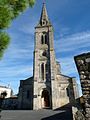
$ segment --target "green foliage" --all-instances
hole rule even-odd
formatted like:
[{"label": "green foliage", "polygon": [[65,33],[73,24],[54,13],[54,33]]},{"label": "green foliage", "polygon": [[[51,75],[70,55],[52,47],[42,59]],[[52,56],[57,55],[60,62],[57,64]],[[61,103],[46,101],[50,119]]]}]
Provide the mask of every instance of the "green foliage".
[{"label": "green foliage", "polygon": [[29,5],[32,7],[34,5],[35,1],[36,0],[27,0],[29,1]]},{"label": "green foliage", "polygon": [[30,6],[31,7],[34,5],[35,1],[35,0],[0,0],[0,29],[3,29],[9,27],[10,24],[12,20],[16,17],[28,7]]},{"label": "green foliage", "polygon": [[[28,7],[30,6],[31,7],[34,5],[35,1],[36,0],[13,0],[14,3],[10,2],[11,5],[13,10],[14,17],[16,17]],[[10,0],[10,1],[11,1],[12,0]]]},{"label": "green foliage", "polygon": [[10,38],[8,34],[4,32],[0,32],[0,59],[2,57],[5,50],[7,48],[10,41]]},{"label": "green foliage", "polygon": [[34,5],[35,1],[36,0],[0,0],[0,59],[2,56],[4,51],[7,47],[9,42],[9,37],[5,32],[1,32],[6,29],[10,26],[10,24],[12,21],[14,19],[26,9],[29,7],[32,7]]},{"label": "green foliage", "polygon": [[14,16],[14,19],[16,17],[28,7],[29,7],[29,5],[27,1],[28,0],[21,0],[17,1],[13,4],[15,5],[12,5],[13,12]]},{"label": "green foliage", "polygon": [[12,11],[6,6],[0,6],[0,29],[2,29],[6,28],[10,25],[12,17],[13,17]]}]

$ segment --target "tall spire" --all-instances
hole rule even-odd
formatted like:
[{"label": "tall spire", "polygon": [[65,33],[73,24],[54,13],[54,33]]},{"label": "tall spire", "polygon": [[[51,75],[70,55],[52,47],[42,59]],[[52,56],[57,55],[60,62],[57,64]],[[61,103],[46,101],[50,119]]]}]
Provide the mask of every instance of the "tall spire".
[{"label": "tall spire", "polygon": [[44,3],[43,2],[42,13],[41,11],[41,16],[40,20],[42,21],[43,20],[47,20],[48,22],[48,17],[46,8],[46,4]]},{"label": "tall spire", "polygon": [[49,20],[46,8],[45,0],[43,3],[43,5],[41,15],[39,23],[39,25],[44,26],[51,25],[50,22],[50,20]]}]

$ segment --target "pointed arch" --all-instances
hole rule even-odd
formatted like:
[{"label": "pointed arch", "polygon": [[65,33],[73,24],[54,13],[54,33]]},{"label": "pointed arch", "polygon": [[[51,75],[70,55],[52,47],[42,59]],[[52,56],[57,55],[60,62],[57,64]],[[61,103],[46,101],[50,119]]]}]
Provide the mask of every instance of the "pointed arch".
[{"label": "pointed arch", "polygon": [[41,97],[44,98],[44,107],[50,107],[50,97],[49,93],[47,89],[44,89],[42,92],[42,93]]},{"label": "pointed arch", "polygon": [[42,34],[41,39],[41,44],[44,44],[44,36]]},{"label": "pointed arch", "polygon": [[47,35],[45,33],[45,44],[47,44]]},{"label": "pointed arch", "polygon": [[41,36],[41,44],[47,44],[48,43],[47,39],[48,41],[47,37],[47,34],[45,33],[44,32]]}]

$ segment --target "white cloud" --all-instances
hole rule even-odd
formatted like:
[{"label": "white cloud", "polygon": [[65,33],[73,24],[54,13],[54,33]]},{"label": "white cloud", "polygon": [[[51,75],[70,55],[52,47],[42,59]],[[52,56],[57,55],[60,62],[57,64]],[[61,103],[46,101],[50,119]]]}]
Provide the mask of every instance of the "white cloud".
[{"label": "white cloud", "polygon": [[29,59],[32,59],[33,55],[34,47],[34,40],[31,39],[33,38],[28,35],[23,38],[24,37],[20,35],[22,35],[22,33],[18,33],[20,34],[13,32],[10,33],[11,37],[11,41],[9,46],[4,55],[5,60],[7,57],[8,59],[6,60],[10,59],[14,60],[13,59],[17,61],[17,59],[23,59],[21,60],[27,59],[25,60]]},{"label": "white cloud", "polygon": [[12,77],[10,78],[15,77],[22,75],[21,76],[24,74],[31,74],[33,70],[33,66],[27,65],[20,65],[18,66],[14,66],[6,67],[2,67],[2,69],[0,69],[0,74],[1,74],[0,78],[5,78]]},{"label": "white cloud", "polygon": [[90,31],[88,31],[86,32],[77,33],[70,35],[65,36],[67,37],[63,37],[59,36],[58,40],[55,40],[55,46],[56,54],[58,61],[60,61],[61,66],[61,70],[63,74],[73,77],[73,76],[77,78],[78,83],[80,83],[79,81],[79,77],[77,69],[74,61],[74,57],[75,55],[90,51],[90,49],[87,48],[90,46]]},{"label": "white cloud", "polygon": [[[59,40],[55,40],[55,44],[56,52],[71,52],[76,51],[77,53],[78,49],[82,49],[81,52],[82,52],[83,48],[87,50],[85,51],[90,51],[86,48],[90,46],[90,31],[86,31],[88,32],[84,32],[78,33],[64,37],[60,38]],[[80,53],[80,50],[79,51]]]},{"label": "white cloud", "polygon": [[[76,71],[75,66],[74,59],[70,57],[71,58],[68,57],[64,57],[66,58],[58,58],[58,59],[60,62],[61,66],[61,70],[63,74],[68,75],[72,74],[73,75],[73,73],[77,72]],[[75,77],[76,76],[74,76],[74,77]],[[72,76],[72,77],[73,77],[73,76]]]},{"label": "white cloud", "polygon": [[22,28],[19,28],[20,31],[24,33],[33,35],[34,33],[34,29],[35,23],[30,24],[29,22],[28,24],[26,24],[22,25]]},{"label": "white cloud", "polygon": [[[19,31],[26,34],[33,35],[34,35],[34,29],[35,31],[34,27],[37,25],[37,21],[38,19],[36,15],[35,16],[31,16],[31,19],[29,19],[29,16],[27,20],[23,21],[22,25],[20,25],[22,26],[18,28],[18,32]],[[29,23],[29,21],[30,21],[30,22]],[[25,23],[25,24],[24,25],[24,23]]]},{"label": "white cloud", "polygon": [[27,49],[23,48],[17,49],[14,48],[10,53],[9,51],[9,57],[12,59],[23,59],[21,60],[27,59],[25,60],[29,59],[32,59],[33,55],[33,50],[31,49]]}]

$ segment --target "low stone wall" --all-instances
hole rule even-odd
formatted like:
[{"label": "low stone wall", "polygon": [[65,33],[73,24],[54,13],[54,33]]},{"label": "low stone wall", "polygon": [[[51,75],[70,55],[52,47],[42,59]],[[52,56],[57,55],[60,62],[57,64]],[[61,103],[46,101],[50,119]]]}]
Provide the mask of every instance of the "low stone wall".
[{"label": "low stone wall", "polygon": [[78,109],[78,108],[73,106],[72,108],[73,120],[86,120],[82,110]]},{"label": "low stone wall", "polygon": [[74,57],[75,59],[76,65],[79,73],[81,84],[83,96],[85,104],[84,103],[84,108],[85,112],[86,120],[90,120],[90,52],[88,53],[82,54]]}]

